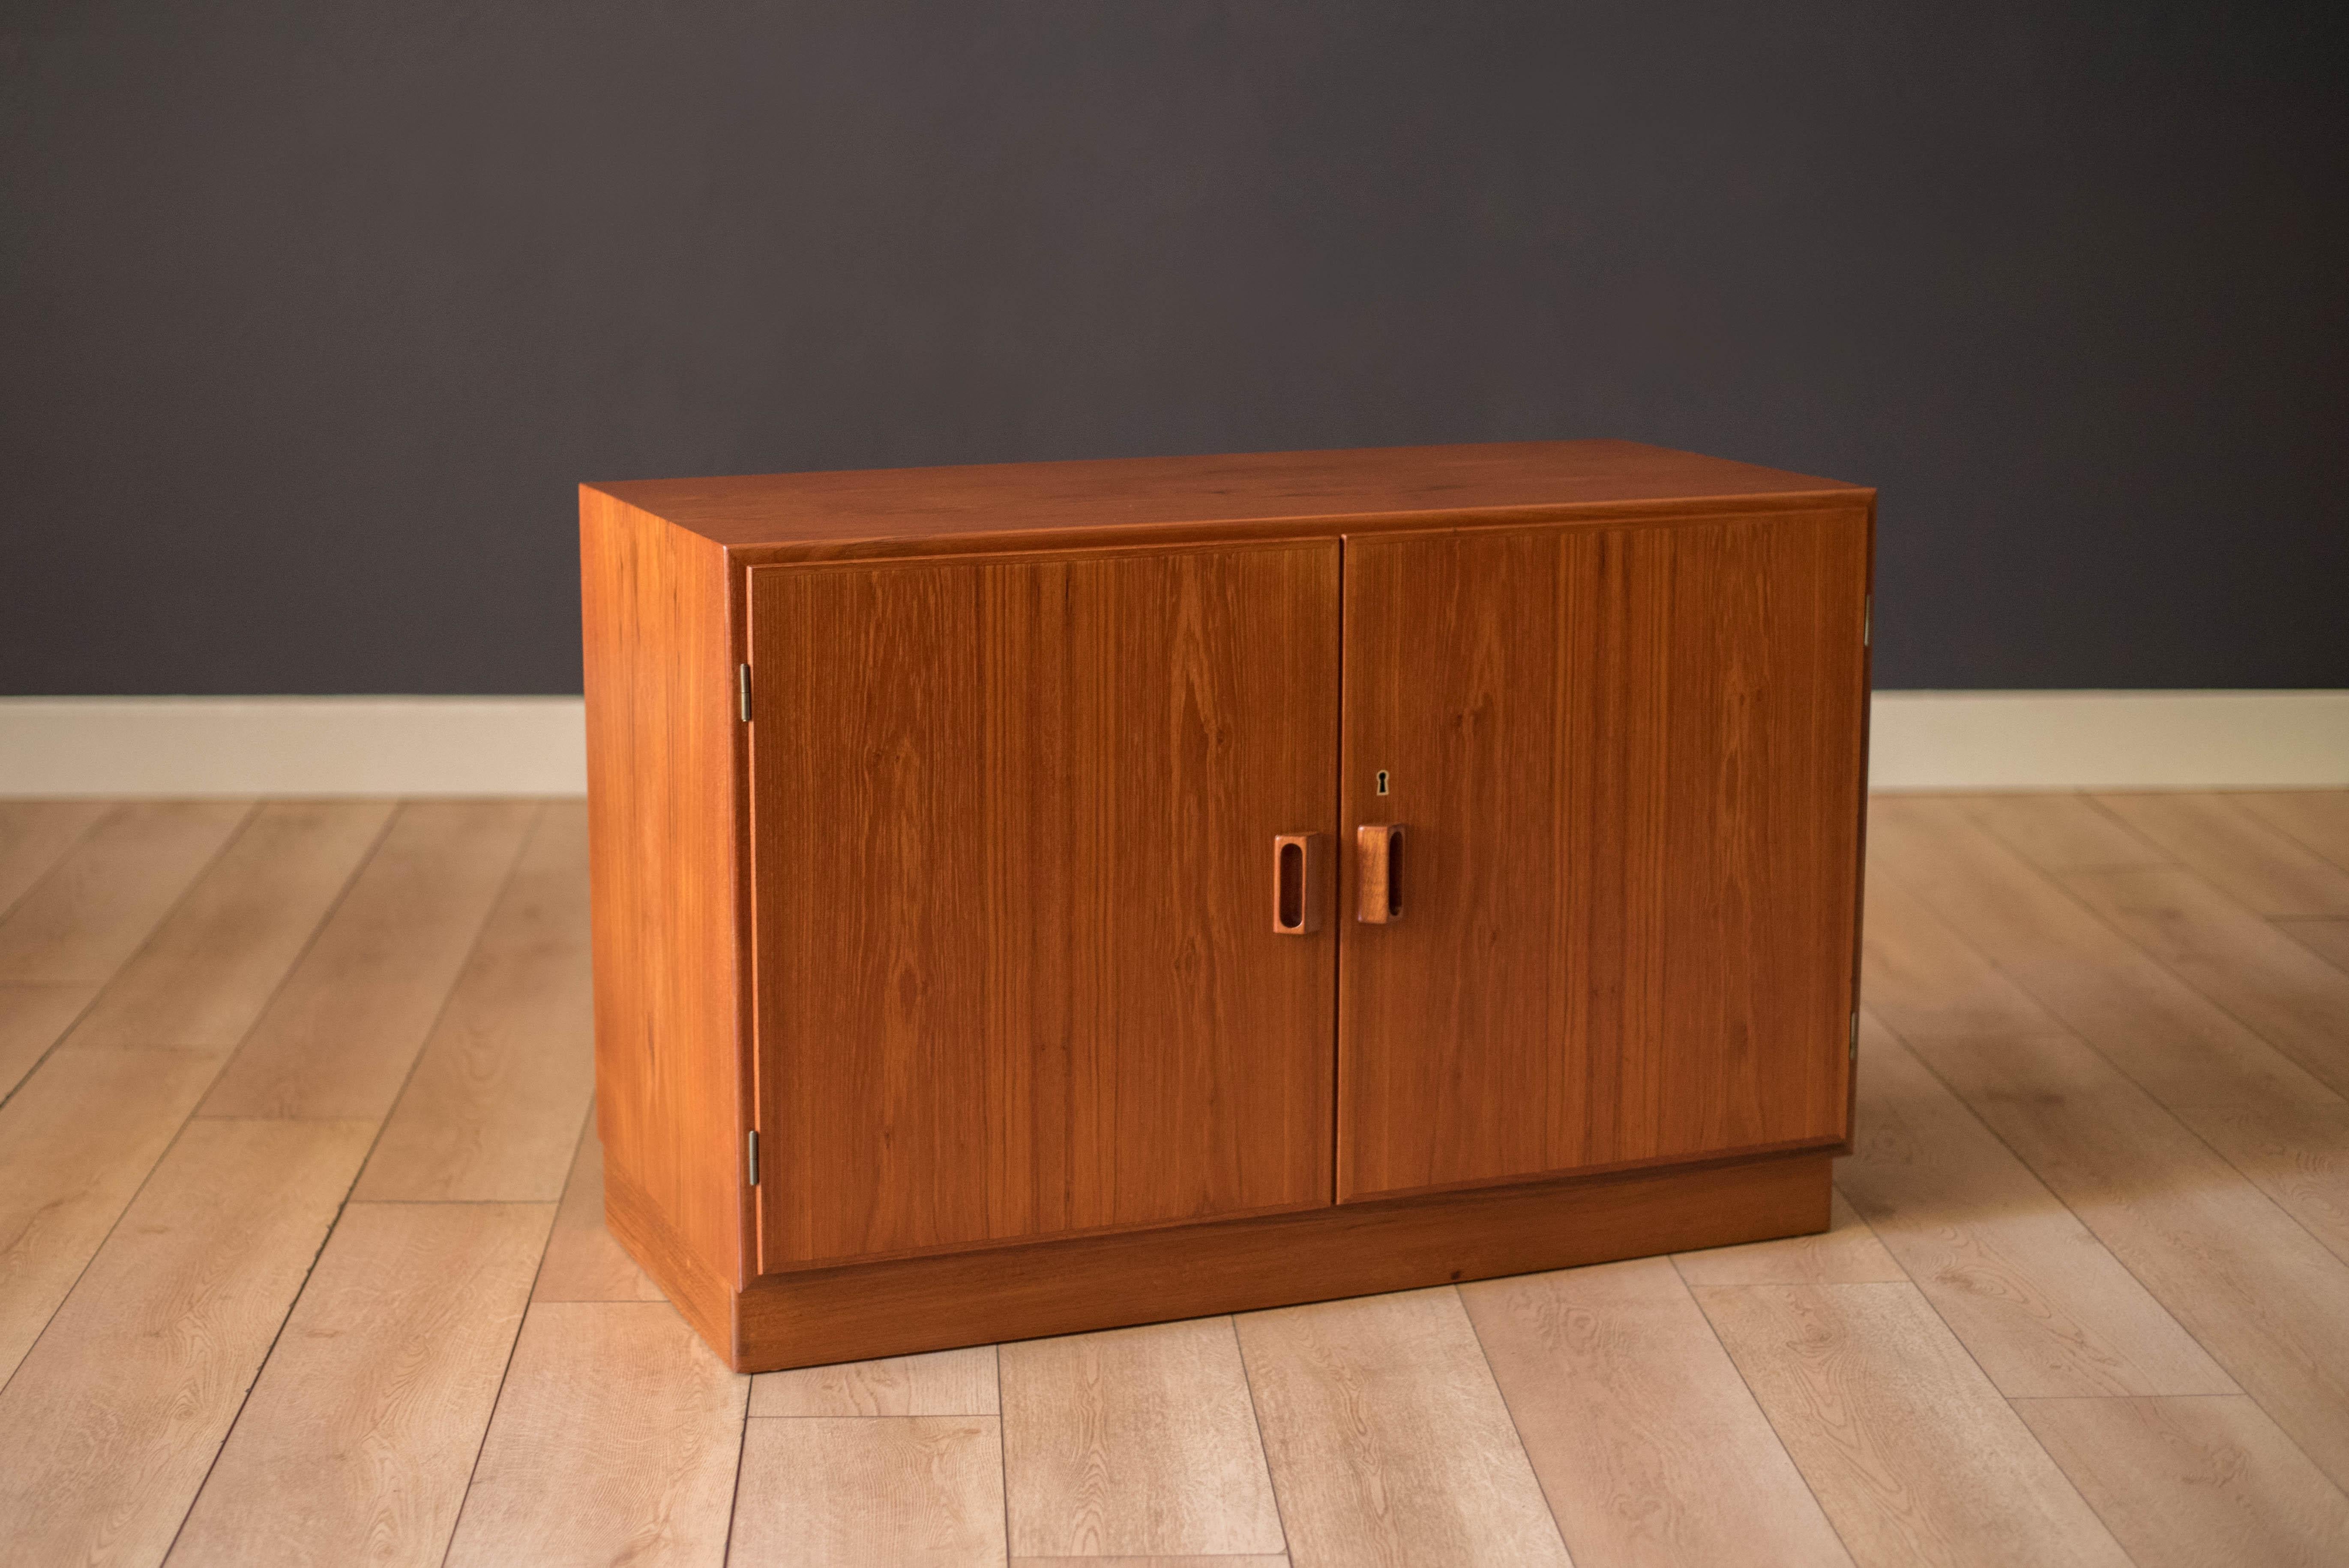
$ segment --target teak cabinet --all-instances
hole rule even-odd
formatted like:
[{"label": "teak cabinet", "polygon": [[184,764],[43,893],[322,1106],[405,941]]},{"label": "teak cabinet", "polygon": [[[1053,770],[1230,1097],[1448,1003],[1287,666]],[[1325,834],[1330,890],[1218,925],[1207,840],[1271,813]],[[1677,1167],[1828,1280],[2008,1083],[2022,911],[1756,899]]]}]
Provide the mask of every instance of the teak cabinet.
[{"label": "teak cabinet", "polygon": [[1848,1139],[1874,491],[1630,443],[1592,441],[632,482],[582,487],[599,1117],[611,1228],[730,1364],[765,1369],[1110,1326],[1797,1233],[1826,1225],[1829,1159]]}]

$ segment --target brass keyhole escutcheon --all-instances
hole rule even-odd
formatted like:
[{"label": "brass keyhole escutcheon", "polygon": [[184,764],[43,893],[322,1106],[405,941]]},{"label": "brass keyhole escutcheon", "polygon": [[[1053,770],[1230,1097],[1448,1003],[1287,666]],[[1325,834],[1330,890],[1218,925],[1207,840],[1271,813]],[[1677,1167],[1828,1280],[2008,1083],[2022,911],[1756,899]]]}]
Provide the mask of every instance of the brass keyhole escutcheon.
[{"label": "brass keyhole escutcheon", "polygon": [[1385,796],[1389,794],[1390,776],[1388,771],[1381,769],[1376,773],[1376,791],[1379,796]]}]

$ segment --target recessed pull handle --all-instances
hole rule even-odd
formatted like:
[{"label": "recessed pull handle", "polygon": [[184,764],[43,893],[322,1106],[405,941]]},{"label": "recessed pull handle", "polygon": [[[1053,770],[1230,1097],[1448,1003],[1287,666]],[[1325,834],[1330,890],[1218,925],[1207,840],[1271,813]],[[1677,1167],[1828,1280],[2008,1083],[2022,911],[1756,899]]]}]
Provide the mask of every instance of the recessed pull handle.
[{"label": "recessed pull handle", "polygon": [[1357,836],[1359,864],[1357,921],[1369,923],[1390,923],[1400,920],[1403,913],[1403,850],[1404,830],[1401,824],[1376,824],[1359,827]]},{"label": "recessed pull handle", "polygon": [[1275,838],[1275,932],[1281,934],[1308,935],[1320,930],[1326,876],[1326,836],[1319,834],[1284,834]]}]

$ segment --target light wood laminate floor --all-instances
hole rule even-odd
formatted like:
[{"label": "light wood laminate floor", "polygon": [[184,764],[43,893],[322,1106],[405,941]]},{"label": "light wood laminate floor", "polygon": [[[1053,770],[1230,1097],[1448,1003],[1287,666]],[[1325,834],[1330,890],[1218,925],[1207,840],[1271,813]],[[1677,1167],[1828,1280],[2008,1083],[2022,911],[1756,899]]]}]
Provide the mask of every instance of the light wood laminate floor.
[{"label": "light wood laminate floor", "polygon": [[578,801],[0,802],[0,1563],[154,1564],[2343,1564],[2349,1553],[2349,792],[1878,798],[1872,804],[1857,1152],[1838,1164],[1835,1228],[1817,1237],[1146,1328],[743,1378],[721,1367],[605,1234],[592,1117],[584,813]]}]

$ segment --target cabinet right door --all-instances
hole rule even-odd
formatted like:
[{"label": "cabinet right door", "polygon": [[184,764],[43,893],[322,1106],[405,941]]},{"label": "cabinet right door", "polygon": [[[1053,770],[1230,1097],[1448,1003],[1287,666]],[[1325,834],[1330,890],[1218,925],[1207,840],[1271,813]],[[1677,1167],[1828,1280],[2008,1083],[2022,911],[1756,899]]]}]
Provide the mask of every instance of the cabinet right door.
[{"label": "cabinet right door", "polygon": [[[1867,698],[1865,630],[1871,519],[1861,508],[1627,524],[1350,537],[1344,564],[1338,1171],[1339,1201],[1837,1141],[1847,1134]],[[1381,923],[1363,922],[1360,826],[1402,828]]]}]

